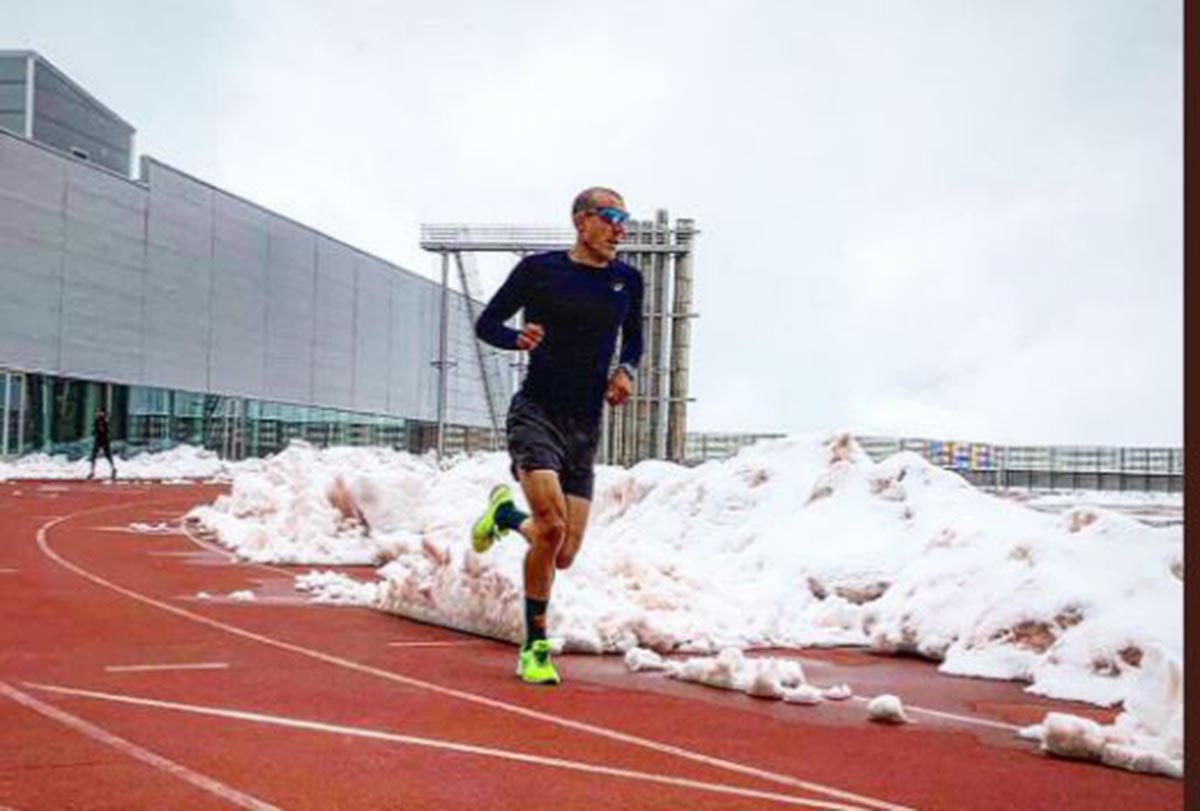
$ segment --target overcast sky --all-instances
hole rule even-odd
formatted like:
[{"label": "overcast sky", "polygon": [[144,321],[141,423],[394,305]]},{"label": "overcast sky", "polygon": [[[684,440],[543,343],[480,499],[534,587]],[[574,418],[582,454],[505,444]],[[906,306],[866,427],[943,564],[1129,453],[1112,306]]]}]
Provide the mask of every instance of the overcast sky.
[{"label": "overcast sky", "polygon": [[1179,444],[1182,440],[1182,10],[1177,0],[648,2],[300,2],[85,2],[0,0],[0,48],[34,48],[138,128],[138,150],[427,276],[436,263],[418,247],[418,223],[451,221],[568,225],[569,199],[584,185],[607,184],[622,190],[634,215],[652,217],[656,207],[697,220],[691,430],[788,431],[831,429],[1017,443]]}]

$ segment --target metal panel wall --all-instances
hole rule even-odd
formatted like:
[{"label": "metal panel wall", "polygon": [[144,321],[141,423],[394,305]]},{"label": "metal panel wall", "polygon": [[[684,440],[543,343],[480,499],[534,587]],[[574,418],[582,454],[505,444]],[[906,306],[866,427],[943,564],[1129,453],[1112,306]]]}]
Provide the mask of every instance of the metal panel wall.
[{"label": "metal panel wall", "polygon": [[211,315],[214,195],[211,190],[163,167],[152,166],[145,169],[152,176],[154,193],[150,197],[147,224],[143,378],[165,388],[204,391],[208,389]]},{"label": "metal panel wall", "polygon": [[266,345],[267,266],[269,257],[268,213],[234,198],[219,194],[215,197],[213,212],[211,352],[208,373],[210,391],[249,397],[265,398],[264,371]]},{"label": "metal panel wall", "polygon": [[[0,132],[0,366],[90,379],[353,410],[430,421],[436,419],[440,286],[149,159],[144,159],[140,184],[4,132]],[[450,421],[488,426],[487,411],[464,300],[452,293]]]},{"label": "metal panel wall", "polygon": [[479,363],[479,355],[475,349],[472,325],[466,301],[458,296],[451,298],[450,307],[448,353],[456,365],[451,367],[448,382],[448,398],[447,421],[451,423],[478,425],[490,425],[490,416],[485,398],[473,396],[473,392],[482,392],[484,384]]},{"label": "metal panel wall", "polygon": [[0,56],[0,126],[22,136],[25,132],[27,65],[28,57],[22,56]]},{"label": "metal panel wall", "polygon": [[66,235],[63,278],[60,373],[70,376],[93,379],[108,377],[118,381],[141,380],[142,333],[145,257],[146,194],[139,186],[73,161],[66,163],[65,231]]},{"label": "metal panel wall", "polygon": [[432,282],[413,277],[396,278],[392,294],[392,344],[390,365],[391,373],[389,398],[393,411],[409,414],[418,419],[432,421],[437,419],[437,368],[432,365],[438,354],[438,321],[440,309],[440,288]]},{"label": "metal panel wall", "polygon": [[385,413],[407,413],[390,409],[388,400],[390,367],[389,358],[391,344],[390,327],[392,304],[392,288],[394,272],[384,263],[368,257],[360,257],[358,264],[358,278],[355,303],[355,319],[356,329],[354,355],[354,409]]},{"label": "metal panel wall", "polygon": [[59,349],[62,295],[63,251],[65,226],[63,210],[66,193],[65,160],[7,133],[0,133],[0,365],[29,370],[56,370],[59,366]]},{"label": "metal panel wall", "polygon": [[267,271],[266,349],[264,375],[264,394],[267,399],[298,403],[312,403],[312,370],[316,260],[316,233],[281,218],[270,218],[268,222],[269,244]]},{"label": "metal panel wall", "polygon": [[317,237],[317,260],[315,328],[312,363],[314,402],[345,408],[352,408],[354,375],[356,315],[355,311],[356,255],[351,249],[325,237]]},{"label": "metal panel wall", "polygon": [[101,108],[59,76],[42,61],[36,61],[34,75],[33,139],[68,152],[78,148],[84,150],[91,161],[124,175],[130,172],[132,145],[132,129]]}]

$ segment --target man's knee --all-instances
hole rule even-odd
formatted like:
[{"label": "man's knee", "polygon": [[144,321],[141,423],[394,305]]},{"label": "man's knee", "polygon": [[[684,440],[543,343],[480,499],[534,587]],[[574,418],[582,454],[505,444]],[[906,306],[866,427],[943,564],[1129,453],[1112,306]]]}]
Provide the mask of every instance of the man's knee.
[{"label": "man's knee", "polygon": [[547,547],[557,553],[562,546],[566,536],[567,524],[564,517],[556,513],[551,513],[543,515],[534,515],[534,542]]}]

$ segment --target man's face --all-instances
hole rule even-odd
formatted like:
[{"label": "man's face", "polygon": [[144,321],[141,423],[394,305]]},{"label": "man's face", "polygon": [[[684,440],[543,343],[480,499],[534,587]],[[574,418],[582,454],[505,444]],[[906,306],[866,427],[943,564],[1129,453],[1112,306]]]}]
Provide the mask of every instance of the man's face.
[{"label": "man's face", "polygon": [[590,209],[577,215],[575,219],[579,242],[591,252],[607,260],[615,259],[618,244],[626,235],[625,223],[615,224],[608,221],[597,212],[601,209],[610,208],[626,213],[625,202],[619,197],[606,193],[597,194]]}]

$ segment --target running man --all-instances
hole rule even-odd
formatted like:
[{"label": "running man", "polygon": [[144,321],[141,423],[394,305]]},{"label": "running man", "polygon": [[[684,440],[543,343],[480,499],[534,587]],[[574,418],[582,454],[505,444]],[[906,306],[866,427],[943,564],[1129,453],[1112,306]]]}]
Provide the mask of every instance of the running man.
[{"label": "running man", "polygon": [[[525,640],[519,656],[517,673],[526,683],[559,684],[560,678],[551,661],[546,631],[546,616],[556,570],[568,568],[580,549],[587,522],[594,481],[593,464],[599,437],[603,401],[618,407],[631,395],[643,347],[642,322],[643,281],[638,271],[615,257],[629,217],[622,197],[611,189],[592,187],[578,194],[571,210],[577,238],[572,248],[522,258],[481,314],[475,327],[478,337],[496,347],[530,352],[528,374],[509,406],[506,429],[513,474],[518,479],[532,515],[518,510],[507,485],[494,487],[486,510],[473,527],[473,547],[482,554],[510,530],[516,530],[529,544],[524,561]],[[525,326],[518,332],[503,323],[523,309]],[[619,331],[622,337],[618,367],[609,373]]]},{"label": "running man", "polygon": [[93,444],[90,457],[90,464],[91,468],[87,478],[90,479],[94,478],[96,461],[99,453],[103,452],[110,466],[112,479],[116,478],[117,474],[110,445],[109,425],[107,412],[105,406],[99,406],[93,422]]}]

